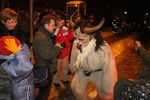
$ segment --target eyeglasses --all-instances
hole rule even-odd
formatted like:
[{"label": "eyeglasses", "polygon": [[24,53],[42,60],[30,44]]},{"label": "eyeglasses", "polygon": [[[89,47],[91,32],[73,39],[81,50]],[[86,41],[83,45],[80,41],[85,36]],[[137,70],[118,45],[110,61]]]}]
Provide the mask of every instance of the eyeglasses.
[{"label": "eyeglasses", "polygon": [[18,22],[17,18],[15,18],[13,19],[8,20],[4,23],[11,24],[17,24]]}]

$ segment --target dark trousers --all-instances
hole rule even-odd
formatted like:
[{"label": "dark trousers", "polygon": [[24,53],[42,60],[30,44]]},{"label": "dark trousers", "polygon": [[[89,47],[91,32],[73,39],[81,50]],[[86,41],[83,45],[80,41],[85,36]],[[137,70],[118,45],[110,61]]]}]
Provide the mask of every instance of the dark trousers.
[{"label": "dark trousers", "polygon": [[40,87],[39,90],[38,95],[37,95],[35,100],[47,100],[49,95],[50,95],[50,91],[52,84],[52,74],[49,74],[49,79],[48,77],[49,83],[50,84],[44,87]]},{"label": "dark trousers", "polygon": [[122,98],[126,98],[124,97],[123,97],[122,93],[124,88],[128,88],[126,87],[129,83],[129,80],[127,79],[122,79],[118,80],[119,81],[115,84],[114,89],[114,100],[127,100]]}]

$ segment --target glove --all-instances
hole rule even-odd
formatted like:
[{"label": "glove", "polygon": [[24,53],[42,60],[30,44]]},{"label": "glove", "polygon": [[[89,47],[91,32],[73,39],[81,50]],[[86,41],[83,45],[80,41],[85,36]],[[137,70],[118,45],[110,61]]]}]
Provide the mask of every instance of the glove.
[{"label": "glove", "polygon": [[61,42],[60,44],[64,49],[66,47],[66,43],[65,42]]},{"label": "glove", "polygon": [[19,50],[20,52],[20,47],[18,46],[17,45],[14,39],[12,39],[8,38],[10,39],[5,39],[4,41],[6,45],[5,48],[6,48],[10,51],[14,53],[18,52]]}]

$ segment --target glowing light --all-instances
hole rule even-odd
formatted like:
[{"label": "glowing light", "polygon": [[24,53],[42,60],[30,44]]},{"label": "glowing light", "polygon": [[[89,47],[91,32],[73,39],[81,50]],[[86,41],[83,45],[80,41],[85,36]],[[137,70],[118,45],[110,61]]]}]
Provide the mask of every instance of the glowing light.
[{"label": "glowing light", "polygon": [[127,14],[127,11],[125,11],[124,14]]},{"label": "glowing light", "polygon": [[150,14],[148,13],[144,14],[147,16]]}]

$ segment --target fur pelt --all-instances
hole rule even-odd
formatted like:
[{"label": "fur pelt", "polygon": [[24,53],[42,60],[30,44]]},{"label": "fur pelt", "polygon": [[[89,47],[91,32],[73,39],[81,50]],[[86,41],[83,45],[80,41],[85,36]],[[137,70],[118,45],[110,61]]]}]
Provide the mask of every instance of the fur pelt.
[{"label": "fur pelt", "polygon": [[[84,52],[80,52],[77,48],[78,41],[76,39],[74,42],[72,50],[71,58],[70,67],[75,73],[75,78],[77,79],[73,79],[73,83],[71,84],[75,85],[71,87],[78,88],[75,83],[79,83],[74,81],[79,80],[83,80],[87,81],[86,83],[90,82],[91,81],[95,84],[97,84],[96,88],[98,89],[98,93],[101,98],[110,98],[113,96],[113,92],[114,84],[116,83],[117,79],[117,73],[115,61],[113,55],[109,46],[105,41],[103,45],[100,46],[102,47],[95,51],[96,43],[95,44],[96,40],[93,37],[89,42],[87,46],[83,46],[82,51]],[[97,75],[99,75],[95,77],[96,73],[94,76],[94,74],[88,77],[90,79],[86,80],[87,77],[82,75],[84,75],[85,74],[81,74],[84,70],[89,71],[93,71],[98,69],[102,69],[102,71],[97,72]],[[78,86],[81,86],[82,88],[82,83]],[[93,80],[90,80],[91,79]],[[94,80],[96,81],[93,81]]]}]

